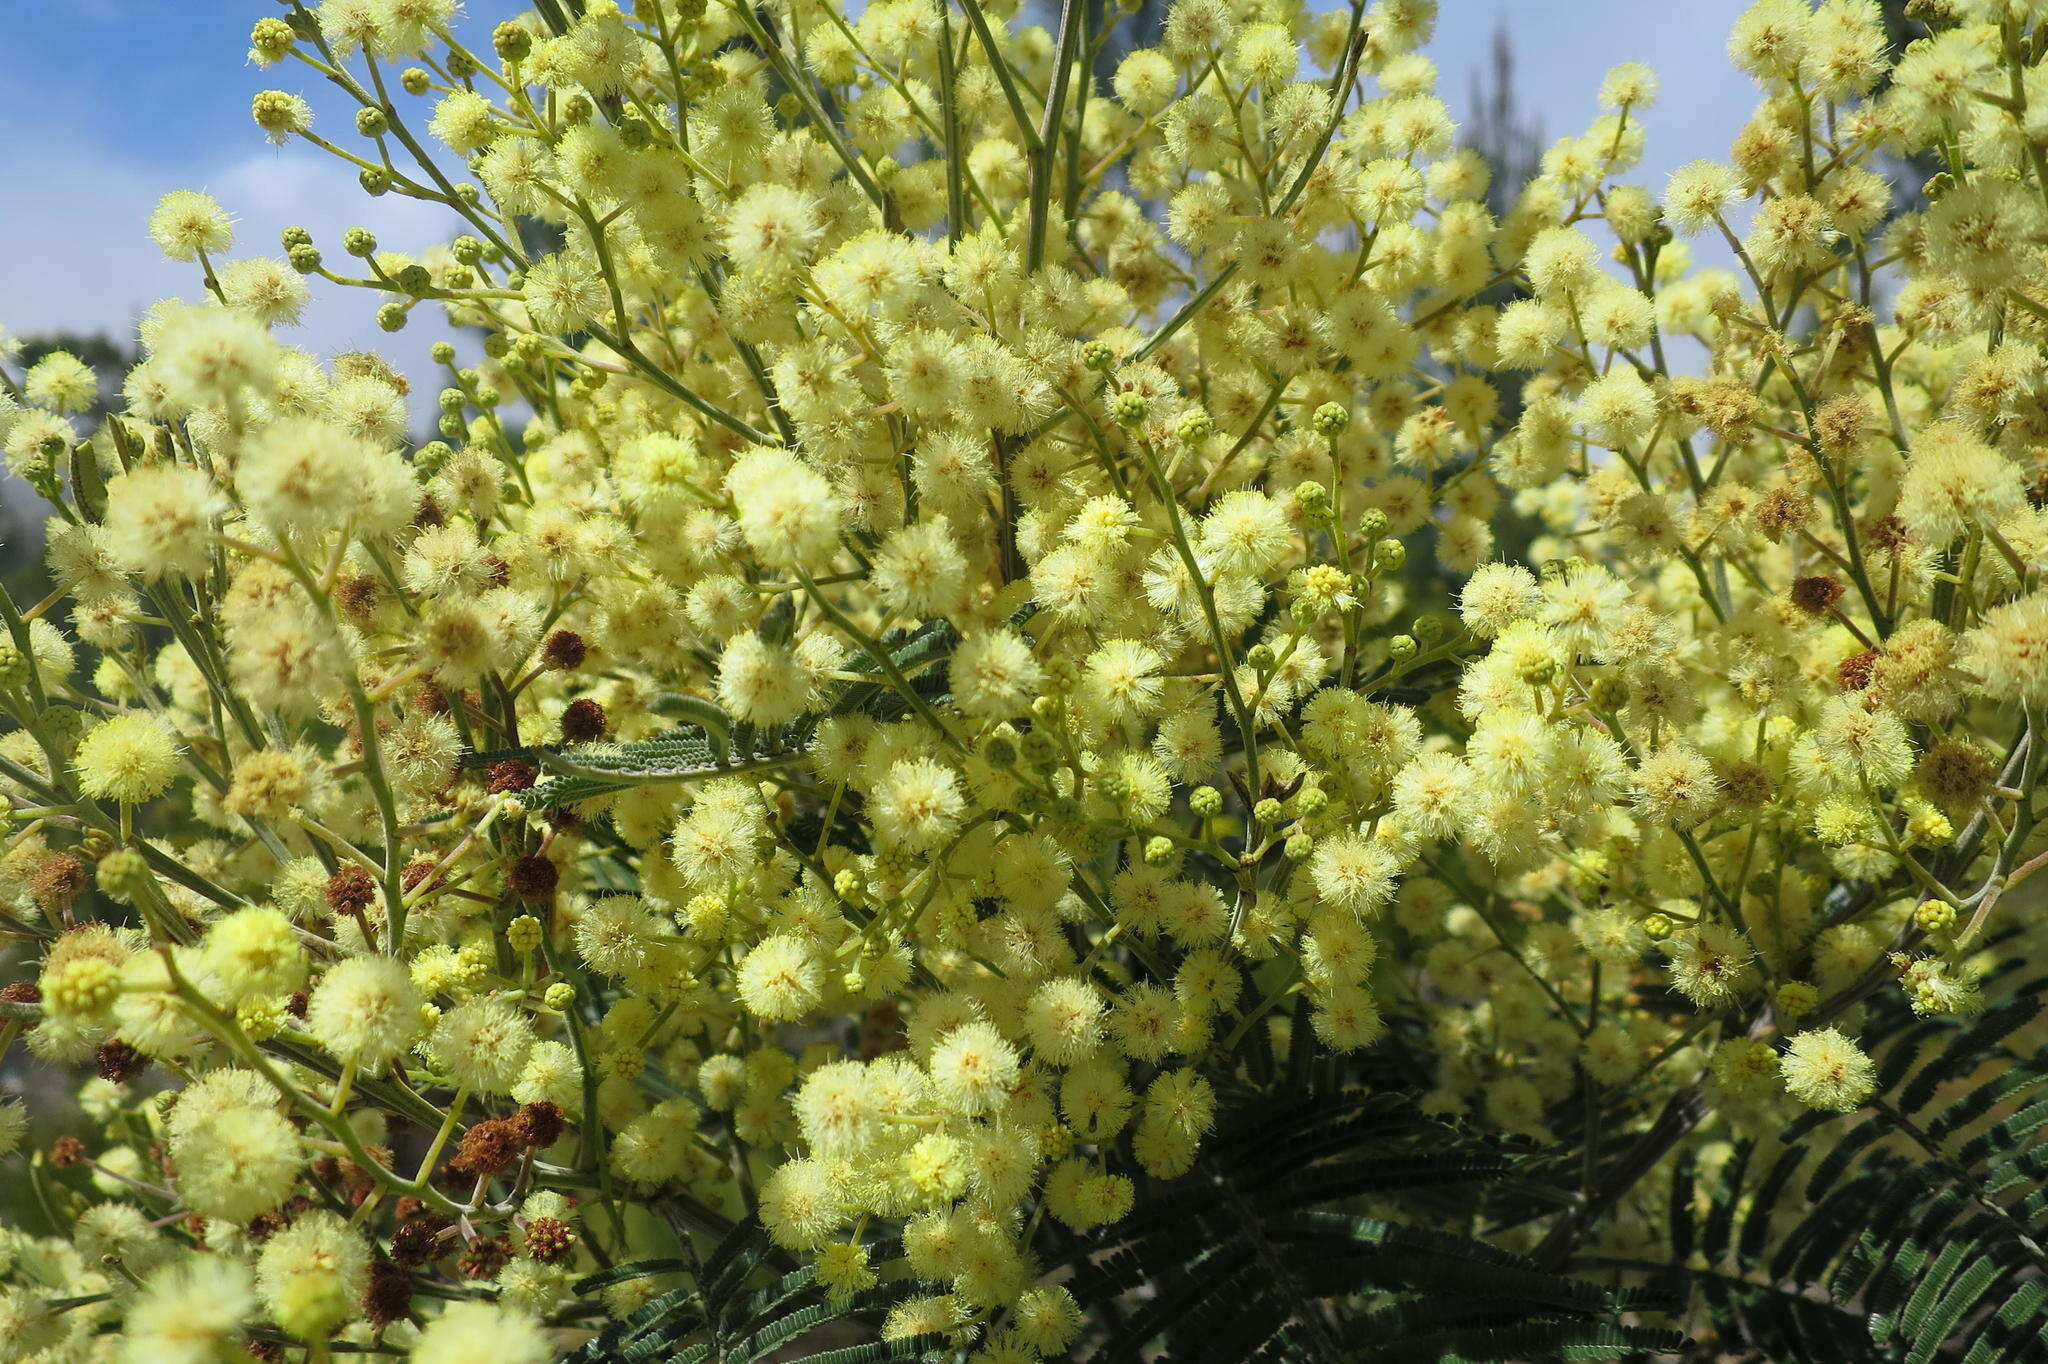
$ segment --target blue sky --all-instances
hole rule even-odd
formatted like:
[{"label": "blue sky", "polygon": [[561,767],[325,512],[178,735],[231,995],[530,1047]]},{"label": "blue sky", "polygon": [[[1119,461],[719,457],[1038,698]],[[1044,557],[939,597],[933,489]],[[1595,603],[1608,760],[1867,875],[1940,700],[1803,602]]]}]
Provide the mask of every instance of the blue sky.
[{"label": "blue sky", "polygon": [[[160,297],[197,294],[192,267],[163,260],[148,238],[145,219],[161,193],[174,188],[208,189],[239,219],[236,253],[278,252],[277,233],[292,222],[313,225],[331,240],[343,226],[362,222],[395,247],[419,247],[440,235],[441,210],[388,196],[374,201],[361,193],[350,168],[308,146],[273,147],[248,118],[252,93],[277,84],[317,99],[325,132],[353,137],[344,107],[327,98],[313,72],[295,63],[265,71],[246,62],[247,35],[253,20],[279,11],[266,0],[0,0],[0,187],[0,325],[16,335],[60,327],[126,332],[136,314]],[[368,295],[316,285],[314,308],[294,341],[324,352],[392,341],[375,327]],[[407,334],[408,350],[421,354],[429,337]]]},{"label": "blue sky", "polygon": [[[253,20],[278,11],[265,0],[0,0],[0,326],[16,334],[61,326],[122,330],[154,298],[196,291],[189,268],[161,260],[148,239],[143,222],[159,194],[179,186],[208,189],[240,219],[239,251],[274,251],[281,227],[303,221],[331,240],[343,225],[364,223],[394,247],[416,247],[443,234],[438,210],[390,197],[373,202],[360,193],[350,169],[308,147],[272,148],[247,118],[250,95],[279,84],[315,99],[324,129],[348,146],[347,109],[328,100],[313,73],[293,62],[267,72],[245,63],[246,35]],[[1663,82],[1663,98],[1645,118],[1650,154],[1634,178],[1657,190],[1672,167],[1698,156],[1720,156],[1755,100],[1755,89],[1726,63],[1722,40],[1743,4],[1719,0],[1446,0],[1430,52],[1440,66],[1444,95],[1462,118],[1472,71],[1485,67],[1495,24],[1505,22],[1514,42],[1521,105],[1541,111],[1549,138],[1580,130],[1598,112],[1594,94],[1605,70],[1626,59],[1649,62]],[[321,351],[379,344],[416,358],[430,338],[421,328],[394,339],[375,330],[367,295],[317,288],[309,321],[295,340]],[[471,22],[481,27],[515,11],[512,3],[470,0]]]}]

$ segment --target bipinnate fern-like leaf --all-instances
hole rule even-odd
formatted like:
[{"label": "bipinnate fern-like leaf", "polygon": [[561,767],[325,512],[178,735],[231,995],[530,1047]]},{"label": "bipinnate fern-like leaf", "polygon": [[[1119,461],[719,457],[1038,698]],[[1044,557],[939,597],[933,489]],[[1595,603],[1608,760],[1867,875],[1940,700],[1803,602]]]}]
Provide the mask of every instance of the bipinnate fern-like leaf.
[{"label": "bipinnate fern-like leaf", "polygon": [[[575,1291],[586,1295],[629,1280],[681,1275],[681,1286],[662,1293],[629,1314],[609,1322],[567,1358],[566,1364],[713,1364],[747,1364],[770,1359],[825,1364],[873,1364],[947,1357],[944,1340],[936,1337],[877,1340],[874,1325],[890,1307],[914,1293],[914,1284],[896,1283],[845,1296],[828,1296],[817,1284],[810,1266],[778,1274],[767,1268],[775,1250],[757,1220],[740,1221],[701,1259],[653,1258],[620,1265],[578,1281]],[[848,1322],[866,1339],[847,1343]],[[895,1252],[892,1245],[879,1250],[885,1258]]]},{"label": "bipinnate fern-like leaf", "polygon": [[1344,1364],[1354,1361],[1616,1359],[1667,1356],[1685,1344],[1682,1334],[1630,1319],[1668,1304],[1652,1294],[1616,1290],[1545,1270],[1532,1260],[1459,1233],[1381,1219],[1356,1209],[1361,1202],[1434,1193],[1472,1196],[1516,1174],[1520,1157],[1504,1147],[1484,1145],[1398,1097],[1355,1092],[1271,1091],[1214,1135],[1194,1172],[1155,1191],[1133,1216],[1084,1240],[1069,1257],[1073,1291],[1105,1326],[1089,1359],[1101,1364],[1144,1358],[1170,1359],[1177,1364],[1233,1364],[1264,1359]]},{"label": "bipinnate fern-like leaf", "polygon": [[536,764],[549,777],[523,794],[522,802],[533,809],[554,809],[654,783],[704,780],[780,767],[801,758],[808,750],[818,722],[823,716],[864,715],[880,719],[900,718],[909,704],[894,683],[900,677],[919,698],[928,702],[944,693],[945,670],[934,666],[949,657],[960,636],[948,622],[935,622],[908,634],[884,650],[888,666],[867,650],[857,651],[845,668],[864,677],[845,683],[824,712],[765,730],[739,722],[705,699],[674,692],[660,698],[653,708],[679,724],[673,729],[646,740],[565,745],[536,745],[470,754],[470,765],[485,767],[511,757]]},{"label": "bipinnate fern-like leaf", "polygon": [[[2048,979],[2034,980],[1973,1020],[1918,1020],[1897,1003],[1883,1003],[1865,1030],[1880,1068],[1879,1096],[1856,1114],[1802,1116],[1770,1142],[1744,1141],[1717,1176],[1705,1177],[1687,1163],[1676,1169],[1671,1199],[1671,1260],[1650,1281],[1690,1298],[1712,1337],[1701,1359],[1904,1364],[2048,1360],[2048,1149],[2048,1100],[2038,1094],[2048,1070],[2023,1037],[2040,1016]],[[1637,1262],[1591,1257],[1581,1264],[1649,1268]]]}]

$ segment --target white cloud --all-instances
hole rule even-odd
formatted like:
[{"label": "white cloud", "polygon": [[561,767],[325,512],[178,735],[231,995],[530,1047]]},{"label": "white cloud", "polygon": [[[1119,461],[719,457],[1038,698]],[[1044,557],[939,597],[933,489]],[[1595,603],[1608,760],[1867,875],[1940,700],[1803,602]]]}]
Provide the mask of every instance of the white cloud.
[{"label": "white cloud", "polygon": [[[350,167],[311,149],[265,147],[213,165],[196,177],[142,164],[88,144],[36,135],[0,119],[0,169],[12,191],[0,214],[0,334],[22,335],[55,330],[133,336],[135,320],[154,302],[169,297],[199,298],[201,287],[195,265],[167,260],[147,234],[148,215],[164,192],[182,187],[213,194],[236,219],[236,244],[227,257],[282,253],[278,234],[293,224],[311,228],[337,274],[356,264],[338,245],[344,227],[367,226],[387,249],[416,251],[455,233],[457,220],[442,207],[392,195],[372,199],[361,190]],[[279,339],[325,358],[349,350],[376,349],[415,382],[412,410],[415,431],[431,427],[438,382],[427,348],[445,332],[438,307],[423,306],[403,333],[385,334],[373,319],[383,295],[311,280],[313,298],[301,326],[279,330]],[[39,542],[34,499],[16,479],[0,473],[0,568],[11,568]]]},{"label": "white cloud", "polygon": [[[279,233],[293,224],[309,227],[338,274],[353,263],[338,245],[343,227],[368,226],[389,249],[418,250],[455,232],[458,220],[444,208],[391,194],[375,199],[363,193],[349,167],[320,153],[302,148],[262,148],[212,166],[197,177],[181,177],[88,145],[21,136],[19,129],[0,128],[0,140],[8,141],[7,178],[19,190],[0,222],[0,326],[15,335],[59,329],[131,335],[135,318],[157,299],[200,294],[195,266],[166,260],[147,234],[147,217],[163,192],[191,187],[212,193],[236,219],[235,255],[280,254]],[[304,325],[279,332],[281,339],[321,354],[375,347],[418,379],[432,372],[425,350],[437,334],[438,311],[423,307],[405,333],[385,334],[373,320],[379,296],[315,281]]]}]

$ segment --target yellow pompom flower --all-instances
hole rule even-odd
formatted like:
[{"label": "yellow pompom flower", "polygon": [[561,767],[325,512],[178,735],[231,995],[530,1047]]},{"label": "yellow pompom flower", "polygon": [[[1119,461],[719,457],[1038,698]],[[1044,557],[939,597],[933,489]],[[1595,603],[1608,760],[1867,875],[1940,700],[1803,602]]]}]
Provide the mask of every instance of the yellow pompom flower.
[{"label": "yellow pompom flower", "polygon": [[176,740],[158,719],[140,712],[127,712],[114,716],[89,730],[80,742],[74,761],[81,792],[90,798],[112,800],[124,805],[141,805],[166,792],[179,775],[180,757]]},{"label": "yellow pompom flower", "polygon": [[1801,1033],[1792,1038],[1779,1062],[1787,1090],[1810,1107],[1828,1111],[1851,1111],[1869,1098],[1875,1086],[1876,1070],[1874,1062],[1849,1038],[1832,1027]]},{"label": "yellow pompom flower", "polygon": [[149,233],[168,258],[180,261],[191,261],[201,252],[215,254],[227,250],[233,243],[232,223],[226,211],[210,196],[192,190],[172,190],[161,198],[149,219]]}]

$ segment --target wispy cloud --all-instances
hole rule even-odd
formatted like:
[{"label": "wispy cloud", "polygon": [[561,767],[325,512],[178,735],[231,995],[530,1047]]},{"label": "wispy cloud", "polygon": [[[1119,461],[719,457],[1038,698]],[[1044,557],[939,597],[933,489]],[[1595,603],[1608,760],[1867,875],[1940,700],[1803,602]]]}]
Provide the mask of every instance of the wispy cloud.
[{"label": "wispy cloud", "polygon": [[[192,187],[212,193],[236,219],[236,254],[279,254],[279,232],[293,223],[311,227],[336,260],[343,226],[366,225],[391,249],[418,250],[452,231],[445,209],[396,196],[364,196],[345,166],[307,150],[259,148],[220,163],[199,176],[178,176],[91,145],[48,141],[14,146],[8,178],[35,188],[0,214],[0,259],[12,264],[0,286],[0,324],[17,334],[60,329],[130,334],[138,313],[160,297],[197,297],[200,286],[193,266],[165,260],[147,234],[147,216],[164,191]],[[422,365],[431,330],[424,326],[396,337],[380,332],[373,319],[376,298],[317,282],[305,325],[284,336],[318,353],[377,346],[413,367]]]},{"label": "wispy cloud", "polygon": [[[164,190],[207,188],[239,219],[238,251],[275,253],[279,229],[296,222],[312,227],[330,247],[346,224],[367,225],[394,249],[414,249],[457,229],[442,211],[394,196],[363,196],[350,168],[310,149],[265,147],[245,118],[246,89],[281,78],[241,67],[233,54],[243,22],[181,0],[52,0],[40,19],[32,1],[24,40],[0,54],[0,84],[13,110],[36,109],[37,122],[0,113],[0,181],[9,191],[0,212],[0,324],[18,332],[64,327],[125,332],[153,299],[197,292],[191,268],[162,260],[144,230],[148,212]],[[1520,102],[1542,112],[1551,137],[1579,129],[1597,113],[1594,93],[1606,68],[1631,58],[1650,62],[1664,80],[1664,101],[1641,118],[1649,134],[1646,162],[1632,177],[1656,191],[1672,167],[1696,156],[1721,155],[1756,95],[1729,67],[1720,44],[1745,0],[1707,0],[1652,8],[1637,0],[1471,0],[1444,7],[1430,51],[1441,69],[1443,93],[1455,111],[1467,102],[1470,74],[1484,65],[1493,27],[1505,22],[1516,47]],[[315,283],[315,304],[292,341],[320,352],[376,345],[418,374],[431,335],[424,309],[412,329],[393,338],[374,327],[372,297]],[[53,49],[85,26],[112,29],[80,81],[71,55]],[[112,141],[118,128],[151,130],[140,153]],[[168,81],[185,99],[151,99]],[[121,87],[135,94],[125,102],[107,93]]]}]

